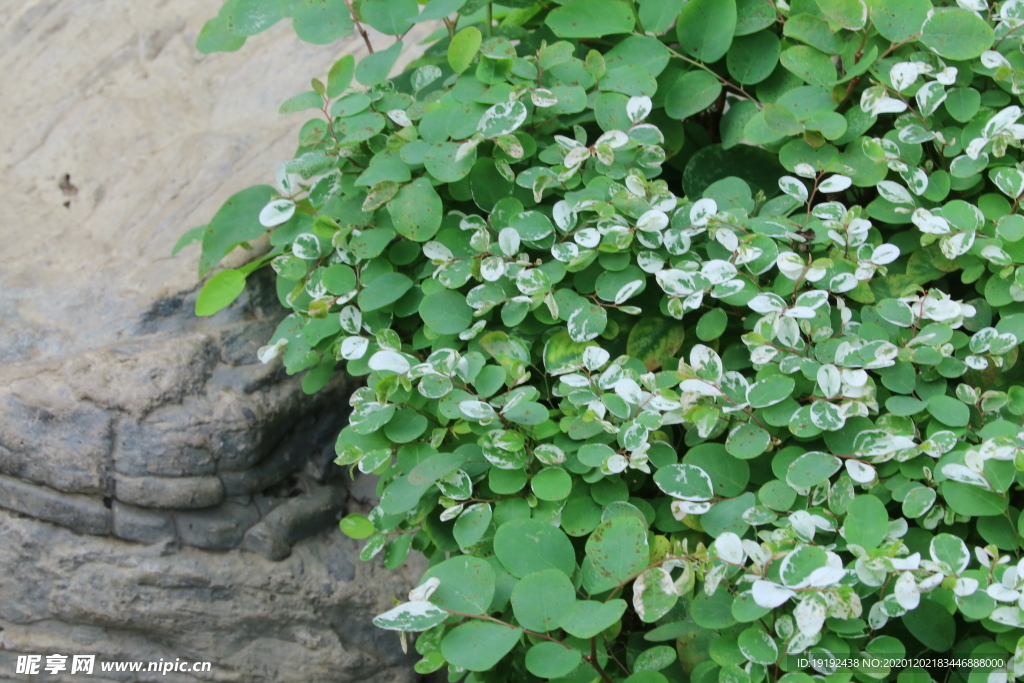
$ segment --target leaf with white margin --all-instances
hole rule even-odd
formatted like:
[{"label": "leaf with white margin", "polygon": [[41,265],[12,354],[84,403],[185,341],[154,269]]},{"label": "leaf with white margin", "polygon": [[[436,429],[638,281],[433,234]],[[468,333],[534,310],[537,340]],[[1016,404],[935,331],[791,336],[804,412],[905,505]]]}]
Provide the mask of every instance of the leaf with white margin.
[{"label": "leaf with white margin", "polygon": [[919,72],[914,62],[900,62],[893,65],[890,71],[890,79],[894,88],[898,91],[904,90],[914,84],[919,76]]},{"label": "leaf with white margin", "polygon": [[786,302],[779,295],[772,293],[763,293],[757,295],[747,302],[747,306],[756,312],[761,313],[775,313],[780,312],[786,308]]},{"label": "leaf with white margin", "polygon": [[935,535],[930,544],[929,553],[932,561],[949,569],[949,573],[960,574],[968,568],[970,560],[970,554],[966,545],[959,537],[946,533]]},{"label": "leaf with white margin", "polygon": [[991,598],[997,602],[1011,603],[1019,600],[1021,596],[1020,592],[1007,587],[1000,583],[994,583],[986,588],[986,594]]},{"label": "leaf with white margin", "polygon": [[1021,609],[1016,606],[1003,606],[995,609],[989,617],[991,619],[997,623],[1017,628],[1024,628],[1024,623],[1021,619]]},{"label": "leaf with white margin", "polygon": [[405,374],[412,366],[405,356],[397,352],[389,350],[381,350],[373,354],[368,361],[369,368],[376,371],[389,371],[399,374]]},{"label": "leaf with white margin", "polygon": [[798,588],[808,587],[821,588],[827,588],[838,584],[848,573],[846,569],[835,567],[827,566],[815,569],[806,580],[797,585]]},{"label": "leaf with white margin", "polygon": [[656,210],[649,210],[640,216],[637,220],[636,226],[639,230],[647,232],[660,231],[669,226],[669,218],[664,212]]},{"label": "leaf with white margin", "polygon": [[793,613],[799,631],[806,636],[815,636],[820,632],[825,620],[827,609],[825,603],[815,595],[811,594],[798,603]]},{"label": "leaf with white margin", "polygon": [[940,216],[936,216],[926,209],[922,208],[917,208],[911,215],[912,222],[923,232],[936,235],[942,235],[950,233],[951,229],[948,222]]},{"label": "leaf with white margin", "polygon": [[551,91],[543,88],[538,88],[531,91],[531,100],[536,107],[545,108],[555,106],[559,100]]},{"label": "leaf with white margin", "polygon": [[258,349],[257,354],[260,361],[264,364],[268,363],[279,355],[280,351],[290,342],[287,338],[280,338],[275,344],[263,346]]},{"label": "leaf with white margin", "polygon": [[832,398],[838,395],[841,388],[841,373],[835,365],[831,364],[824,364],[818,369],[816,377],[818,384],[826,398]]},{"label": "leaf with white margin", "polygon": [[374,618],[372,623],[379,628],[387,630],[406,631],[424,631],[441,623],[450,616],[449,612],[427,601],[414,601],[404,603]]},{"label": "leaf with white margin", "polygon": [[989,139],[1013,124],[1022,116],[1022,109],[1018,106],[1014,105],[1005,108],[1000,111],[989,120],[985,125],[982,131],[982,135]]},{"label": "leaf with white margin", "polygon": [[702,227],[707,225],[709,219],[718,212],[718,207],[715,199],[703,198],[694,203],[689,212],[691,224],[696,227]]},{"label": "leaf with white margin", "polygon": [[994,69],[1004,66],[1012,69],[1012,66],[1005,56],[998,52],[993,50],[988,50],[981,55],[980,60],[985,68]]},{"label": "leaf with white margin", "polygon": [[885,180],[881,180],[876,186],[880,195],[888,201],[897,204],[908,204],[913,205],[914,201],[909,191],[901,185],[893,181]]},{"label": "leaf with white margin", "polygon": [[933,81],[925,84],[919,89],[915,96],[916,101],[921,114],[925,116],[931,116],[943,102],[947,99],[948,95],[942,83],[938,81]]},{"label": "leaf with white margin", "polygon": [[494,417],[496,413],[490,404],[476,400],[464,400],[459,403],[459,408],[461,412],[471,419],[483,420]]},{"label": "leaf with white margin", "polygon": [[896,260],[900,255],[900,250],[896,245],[890,244],[883,244],[874,248],[870,260],[873,263],[877,265],[886,265]]},{"label": "leaf with white margin", "polygon": [[623,131],[617,130],[611,130],[602,134],[595,142],[595,147],[599,145],[606,144],[614,149],[620,148],[628,143],[629,137]]},{"label": "leaf with white margin", "polygon": [[732,532],[724,532],[715,540],[714,545],[715,552],[718,558],[725,562],[736,565],[743,565],[745,558],[745,554],[742,542],[738,535]]},{"label": "leaf with white margin", "polygon": [[796,592],[773,582],[759,579],[754,582],[751,592],[753,598],[756,604],[764,608],[768,608],[773,609],[782,605],[790,598],[796,596]]},{"label": "leaf with white margin", "polygon": [[875,469],[871,466],[865,463],[850,459],[845,460],[845,468],[853,481],[862,484],[867,484],[873,482],[877,477]]},{"label": "leaf with white margin", "polygon": [[296,209],[295,202],[289,199],[276,199],[269,202],[261,211],[259,215],[259,223],[265,227],[274,227],[282,224],[289,220],[294,214]]},{"label": "leaf with white margin", "polygon": [[780,188],[784,193],[802,203],[808,201],[808,191],[805,185],[799,179],[792,176],[784,176],[779,179],[778,184]]},{"label": "leaf with white margin", "polygon": [[838,174],[831,176],[823,181],[818,187],[819,191],[825,193],[834,193],[843,191],[852,186],[852,179],[844,175]]},{"label": "leaf with white margin", "polygon": [[692,393],[704,396],[721,396],[722,392],[717,387],[710,383],[699,379],[688,379],[682,381],[679,386],[682,392]]},{"label": "leaf with white margin", "polygon": [[670,507],[673,516],[677,521],[681,521],[688,515],[698,515],[706,513],[710,509],[712,504],[709,502],[685,501],[677,500],[671,502]]},{"label": "leaf with white margin", "polygon": [[366,338],[355,336],[350,336],[343,340],[340,347],[340,354],[344,360],[357,360],[363,358],[368,350],[369,342]]},{"label": "leaf with white margin", "polygon": [[714,497],[712,480],[708,474],[700,467],[688,464],[675,464],[659,468],[654,475],[655,482],[661,490],[670,496],[684,501],[701,502],[709,501]]},{"label": "leaf with white margin", "polygon": [[920,602],[920,590],[911,572],[902,572],[894,585],[894,595],[898,603],[905,609],[910,610],[917,608]]},{"label": "leaf with white margin", "polygon": [[645,119],[652,112],[652,101],[650,97],[644,96],[634,96],[629,98],[626,104],[626,113],[631,122],[635,124]]},{"label": "leaf with white margin", "polygon": [[996,186],[1005,194],[1014,199],[1024,193],[1024,173],[1020,169],[1009,167],[1001,167],[991,171],[989,175]]},{"label": "leaf with white margin", "polygon": [[942,474],[949,479],[957,482],[981,487],[990,490],[987,480],[981,475],[958,463],[948,463],[942,467]]},{"label": "leaf with white margin", "polygon": [[440,579],[436,577],[430,577],[419,586],[413,589],[409,593],[409,601],[428,601],[430,597],[440,585]]},{"label": "leaf with white margin", "polygon": [[528,111],[525,105],[518,101],[498,103],[486,110],[478,123],[477,130],[487,138],[494,138],[500,135],[511,133],[519,128],[525,121],[528,115]]},{"label": "leaf with white margin", "polygon": [[968,597],[976,592],[979,586],[979,583],[977,579],[966,577],[958,577],[952,591],[959,597]]}]

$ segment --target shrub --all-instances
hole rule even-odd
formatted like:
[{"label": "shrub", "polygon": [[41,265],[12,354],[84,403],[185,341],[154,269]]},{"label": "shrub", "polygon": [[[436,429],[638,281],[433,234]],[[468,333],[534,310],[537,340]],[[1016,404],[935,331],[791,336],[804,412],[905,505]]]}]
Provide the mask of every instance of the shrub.
[{"label": "shrub", "polygon": [[[277,189],[262,185],[239,193],[189,239],[201,239],[203,274],[235,246],[270,232],[270,250],[246,267],[214,274],[198,298],[197,313],[210,314],[240,294],[249,271],[270,263],[287,316],[260,355],[265,363],[278,356],[309,392],[327,384],[337,364],[366,382],[351,395],[351,421],[337,440],[338,464],[380,475],[378,508],[342,519],[341,528],[394,569],[415,549],[430,559],[422,585],[374,623],[416,637],[420,673],[448,666],[451,681],[808,682],[811,675],[909,683],[947,675],[939,659],[840,668],[802,656],[899,659],[933,652],[958,660],[957,680],[997,681],[1024,673],[1020,507],[1024,403],[1017,344],[1024,338],[1024,172],[1021,167],[1024,2],[893,0],[628,0],[506,1],[430,0],[420,14],[414,0],[364,0],[353,8],[364,24],[400,38],[419,20],[444,19],[421,59],[389,81],[401,39],[359,62],[347,56],[281,110],[314,112],[301,129],[296,157],[279,168]],[[354,30],[343,4],[230,0],[199,36],[201,50],[237,49],[247,36],[289,14],[300,37],[325,44]]]}]

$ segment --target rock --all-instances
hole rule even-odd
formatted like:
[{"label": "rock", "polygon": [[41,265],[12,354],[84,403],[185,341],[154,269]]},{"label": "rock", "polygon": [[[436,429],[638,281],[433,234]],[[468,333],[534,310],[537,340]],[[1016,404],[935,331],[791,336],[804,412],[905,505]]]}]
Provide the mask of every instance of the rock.
[{"label": "rock", "polygon": [[[70,531],[38,520],[16,517],[0,509],[0,565],[5,569],[0,575],[0,679],[13,671],[17,654],[91,653],[100,661],[176,659],[211,662],[211,674],[173,678],[181,682],[308,683],[312,681],[360,681],[366,683],[413,683],[417,678],[394,633],[374,629],[369,619],[391,607],[391,597],[403,598],[413,580],[425,567],[416,565],[397,572],[385,570],[379,561],[364,564],[356,559],[356,543],[336,532],[297,543],[288,559],[274,563],[245,551],[211,552],[186,547],[171,553],[158,546],[142,546],[111,538],[94,538],[87,543]],[[46,678],[74,682],[77,676]],[[165,680],[157,677],[131,680]]]},{"label": "rock", "polygon": [[[276,363],[263,365],[255,357],[284,314],[270,276],[256,272],[240,300],[211,319],[192,315],[198,290],[196,246],[171,259],[170,251],[183,231],[206,222],[230,195],[250,185],[271,181],[278,161],[291,157],[304,117],[280,118],[278,104],[302,91],[344,53],[364,50],[358,37],[327,47],[298,42],[286,20],[233,54],[199,55],[194,48],[197,32],[219,5],[201,0],[141,4],[125,0],[13,0],[0,9],[0,70],[13,75],[0,102],[0,163],[8,189],[5,210],[17,218],[0,278],[0,601],[0,671],[12,670],[17,653],[94,652],[109,660],[186,658],[212,661],[216,681],[353,681],[405,683],[416,679],[394,636],[374,629],[368,619],[407,591],[417,571],[390,573],[358,561],[358,547],[333,529],[349,501],[341,469],[333,465],[332,443],[346,416],[346,386],[340,379],[312,398]],[[405,40],[413,46],[435,28],[420,23]],[[253,255],[240,249],[228,261],[237,265]]]}]

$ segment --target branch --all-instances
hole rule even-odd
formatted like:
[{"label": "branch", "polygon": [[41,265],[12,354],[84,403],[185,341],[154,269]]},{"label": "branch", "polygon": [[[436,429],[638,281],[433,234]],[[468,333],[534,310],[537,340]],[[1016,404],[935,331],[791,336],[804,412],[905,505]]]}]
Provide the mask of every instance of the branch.
[{"label": "branch", "polygon": [[374,54],[374,49],[370,41],[368,34],[360,21],[352,4],[351,0],[344,0],[351,14],[355,26],[362,37],[367,47],[370,54]]}]

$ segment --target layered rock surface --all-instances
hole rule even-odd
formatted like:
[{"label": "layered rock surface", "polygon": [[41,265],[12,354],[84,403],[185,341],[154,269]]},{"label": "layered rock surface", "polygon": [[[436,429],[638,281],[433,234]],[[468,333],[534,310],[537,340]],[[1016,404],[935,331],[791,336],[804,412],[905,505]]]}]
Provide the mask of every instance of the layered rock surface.
[{"label": "layered rock surface", "polygon": [[[210,319],[195,319],[196,247],[173,259],[168,254],[182,232],[207,220],[227,197],[248,185],[269,181],[278,160],[291,157],[302,116],[284,120],[275,113],[280,102],[308,87],[309,76],[325,73],[340,54],[362,48],[355,39],[322,48],[300,43],[285,22],[253,39],[238,53],[201,56],[193,49],[197,32],[219,4],[192,0],[146,3],[124,0],[0,0],[0,72],[5,73],[0,109],[0,162],[7,192],[0,232],[8,249],[0,273],[0,628],[0,680],[14,680],[16,654],[98,654],[100,660],[184,659],[213,662],[213,675],[152,680],[295,681],[411,681],[415,679],[394,638],[377,633],[368,620],[408,588],[409,577],[359,563],[355,544],[329,530],[348,507],[358,507],[332,463],[332,441],[345,417],[344,387],[338,382],[317,397],[307,397],[278,364],[263,366],[254,355],[283,315],[269,280],[257,281],[236,305]],[[111,680],[151,680],[143,675],[111,676]]]}]

